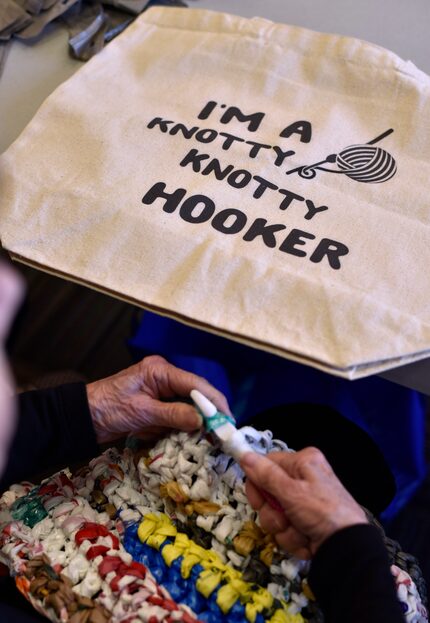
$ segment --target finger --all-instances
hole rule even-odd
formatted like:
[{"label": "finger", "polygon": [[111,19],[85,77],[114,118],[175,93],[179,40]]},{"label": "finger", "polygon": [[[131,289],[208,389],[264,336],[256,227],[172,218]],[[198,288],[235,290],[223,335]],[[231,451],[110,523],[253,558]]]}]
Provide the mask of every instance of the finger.
[{"label": "finger", "polygon": [[196,375],[195,376],[193,389],[196,389],[210,400],[217,407],[218,411],[233,416],[231,411],[227,400],[223,393],[218,390],[214,387],[205,379]]},{"label": "finger", "polygon": [[278,452],[272,452],[266,455],[267,458],[278,465],[286,469],[295,462],[300,451],[298,452],[276,451]]},{"label": "finger", "polygon": [[166,364],[165,372],[167,375],[168,384],[174,395],[189,397],[191,390],[196,389],[214,403],[218,410],[231,415],[231,412],[227,401],[224,395],[214,387],[205,379],[199,376],[176,367],[170,364]]},{"label": "finger", "polygon": [[323,474],[330,476],[335,475],[324,454],[319,449],[312,447],[308,447],[297,452],[274,452],[267,455],[267,458],[281,467],[291,476],[295,478],[304,478],[310,480],[316,480]]},{"label": "finger", "polygon": [[[131,431],[146,429],[149,426],[188,431],[192,431],[201,428],[203,423],[201,416],[194,407],[188,404],[179,402],[163,402],[145,397],[142,401],[142,418],[138,417],[133,420],[131,424]],[[140,402],[138,397],[135,400],[136,405]],[[136,411],[139,411],[137,407]]]},{"label": "finger", "polygon": [[276,533],[275,535],[275,539],[279,547],[283,550],[297,557],[305,560],[311,558],[311,553],[309,541],[305,536],[296,530],[293,526],[289,525],[285,531]]},{"label": "finger", "polygon": [[270,534],[275,534],[284,532],[288,527],[290,525],[284,513],[281,512],[274,509],[266,502],[260,507],[259,513],[260,525],[264,531]]},{"label": "finger", "polygon": [[245,483],[245,491],[248,498],[250,504],[253,509],[257,511],[262,507],[264,503],[264,499],[261,494],[258,490],[253,484],[251,480],[247,479]]},{"label": "finger", "polygon": [[260,455],[254,452],[246,452],[239,463],[250,480],[258,487],[274,495],[281,503],[283,507],[287,508],[288,502],[288,494],[295,490],[295,482],[280,466],[268,458]]}]

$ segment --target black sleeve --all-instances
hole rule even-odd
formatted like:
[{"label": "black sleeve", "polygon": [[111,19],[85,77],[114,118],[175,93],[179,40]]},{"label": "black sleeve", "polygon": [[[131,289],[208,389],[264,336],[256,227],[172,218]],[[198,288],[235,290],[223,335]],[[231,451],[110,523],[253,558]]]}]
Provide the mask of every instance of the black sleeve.
[{"label": "black sleeve", "polygon": [[4,490],[14,483],[23,480],[31,480],[46,471],[51,472],[82,460],[91,458],[97,454],[98,449],[90,415],[85,383],[74,383],[50,389],[31,391],[18,395],[18,426],[10,450],[7,465],[0,482],[0,491]]},{"label": "black sleeve", "polygon": [[309,577],[309,584],[324,613],[328,623],[380,623],[384,621],[392,623],[405,623],[400,603],[397,599],[394,580],[391,574],[388,556],[379,532],[374,526],[362,524],[349,527],[339,531],[322,544],[313,560]]},{"label": "black sleeve", "polygon": [[[38,613],[22,595],[18,591],[11,578],[6,579],[0,578],[0,621],[6,623],[47,623],[48,619]],[[4,592],[6,596],[5,601],[11,601],[11,603],[4,603],[2,599],[2,592]],[[15,598],[14,604],[10,596],[10,593],[14,594]]]}]

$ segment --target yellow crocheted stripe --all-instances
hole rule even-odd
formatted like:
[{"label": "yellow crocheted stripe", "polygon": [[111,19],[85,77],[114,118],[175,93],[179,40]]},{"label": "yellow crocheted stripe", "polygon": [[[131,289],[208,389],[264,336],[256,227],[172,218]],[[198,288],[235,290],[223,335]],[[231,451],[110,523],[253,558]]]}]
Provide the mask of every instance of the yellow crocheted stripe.
[{"label": "yellow crocheted stripe", "polygon": [[[238,600],[245,605],[245,611],[246,617],[250,623],[254,623],[258,613],[273,605],[273,597],[267,589],[260,587],[255,591],[255,586],[243,580],[241,572],[230,567],[222,562],[218,554],[212,550],[207,550],[193,542],[185,533],[177,532],[176,528],[167,515],[151,513],[145,516],[138,528],[138,536],[141,541],[158,550],[168,537],[175,538],[173,542],[164,546],[162,550],[162,557],[169,567],[177,558],[182,557],[181,568],[181,574],[184,579],[188,578],[194,565],[199,564],[204,568],[197,579],[196,587],[206,599],[222,584],[218,591],[216,601],[222,612],[226,614]],[[288,612],[288,606],[286,602],[281,601],[282,609],[277,609],[271,618],[266,621],[270,623],[306,623],[301,614],[292,614]]]},{"label": "yellow crocheted stripe", "polygon": [[292,614],[285,612],[285,610],[278,609],[268,621],[268,623],[303,623],[304,621],[303,617],[299,614]]}]

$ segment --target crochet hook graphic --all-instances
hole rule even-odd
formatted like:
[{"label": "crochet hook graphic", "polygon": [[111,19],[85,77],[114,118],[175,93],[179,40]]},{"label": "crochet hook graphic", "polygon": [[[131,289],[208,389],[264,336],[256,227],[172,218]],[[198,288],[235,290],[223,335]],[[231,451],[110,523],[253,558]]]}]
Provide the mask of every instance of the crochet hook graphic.
[{"label": "crochet hook graphic", "polygon": [[[219,442],[224,453],[229,455],[239,462],[242,456],[247,452],[255,452],[252,448],[241,431],[236,428],[234,419],[230,416],[219,411],[213,403],[197,390],[192,390],[190,396],[201,414],[203,418],[206,431],[212,434]],[[266,491],[259,489],[261,494],[272,508],[283,513],[283,509],[279,503],[271,494]]]},{"label": "crochet hook graphic", "polygon": [[[317,175],[317,171],[323,171],[331,173],[344,174],[348,177],[358,182],[377,183],[383,182],[388,180],[395,175],[397,168],[394,158],[387,152],[379,147],[373,146],[395,131],[391,128],[364,144],[359,144],[351,145],[343,149],[338,153],[331,154],[324,159],[311,165],[297,167],[286,172],[287,176],[297,172],[299,176],[306,179],[312,179]],[[339,167],[336,169],[326,167],[327,164],[335,164]]]}]

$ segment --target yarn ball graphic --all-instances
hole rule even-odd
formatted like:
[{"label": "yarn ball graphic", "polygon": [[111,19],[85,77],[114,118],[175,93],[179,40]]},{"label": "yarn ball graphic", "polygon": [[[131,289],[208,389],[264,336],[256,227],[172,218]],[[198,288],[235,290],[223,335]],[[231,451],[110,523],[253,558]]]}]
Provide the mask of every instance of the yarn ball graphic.
[{"label": "yarn ball graphic", "polygon": [[359,182],[372,183],[379,183],[387,181],[395,175],[397,168],[395,160],[388,152],[381,148],[373,145],[352,145],[341,151],[336,157],[336,163],[340,170],[352,179]]}]

